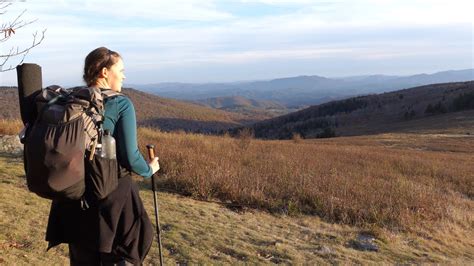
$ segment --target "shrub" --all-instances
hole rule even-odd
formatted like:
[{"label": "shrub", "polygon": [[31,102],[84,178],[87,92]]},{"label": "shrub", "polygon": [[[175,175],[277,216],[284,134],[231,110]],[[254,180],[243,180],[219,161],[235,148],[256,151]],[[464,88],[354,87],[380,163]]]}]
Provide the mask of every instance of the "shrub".
[{"label": "shrub", "polygon": [[250,128],[243,128],[238,131],[238,145],[242,150],[246,150],[249,146],[252,140],[253,138],[254,140],[254,133],[252,129]]},{"label": "shrub", "polygon": [[302,141],[302,136],[298,133],[293,133],[292,135],[292,139],[294,143],[301,143]]}]

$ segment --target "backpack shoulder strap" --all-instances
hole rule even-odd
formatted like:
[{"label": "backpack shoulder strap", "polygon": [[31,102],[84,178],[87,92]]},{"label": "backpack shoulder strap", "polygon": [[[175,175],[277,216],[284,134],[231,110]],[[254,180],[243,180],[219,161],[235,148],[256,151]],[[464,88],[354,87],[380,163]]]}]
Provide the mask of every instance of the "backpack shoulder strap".
[{"label": "backpack shoulder strap", "polygon": [[125,95],[119,92],[114,91],[110,89],[101,89],[101,93],[102,93],[104,99],[109,98],[115,97],[121,95]]}]

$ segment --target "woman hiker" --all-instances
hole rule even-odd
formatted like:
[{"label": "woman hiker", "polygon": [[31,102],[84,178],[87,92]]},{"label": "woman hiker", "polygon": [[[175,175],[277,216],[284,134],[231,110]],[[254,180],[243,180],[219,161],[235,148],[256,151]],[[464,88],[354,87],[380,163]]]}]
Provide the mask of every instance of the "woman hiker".
[{"label": "woman hiker", "polygon": [[[118,187],[105,198],[99,201],[87,200],[89,206],[85,211],[80,201],[53,201],[51,208],[46,235],[46,239],[49,243],[48,249],[62,243],[69,243],[70,265],[141,265],[151,246],[153,235],[152,226],[139,195],[138,188],[131,178],[131,172],[147,178],[160,169],[157,157],[151,161],[145,161],[138,148],[135,109],[129,98],[121,94],[117,96],[105,99],[105,116],[103,126],[104,130],[109,130],[116,141],[117,159],[120,166],[119,174]],[[83,79],[89,87],[120,92],[124,78],[124,64],[119,54],[104,47],[100,47],[89,53],[85,59]]]}]

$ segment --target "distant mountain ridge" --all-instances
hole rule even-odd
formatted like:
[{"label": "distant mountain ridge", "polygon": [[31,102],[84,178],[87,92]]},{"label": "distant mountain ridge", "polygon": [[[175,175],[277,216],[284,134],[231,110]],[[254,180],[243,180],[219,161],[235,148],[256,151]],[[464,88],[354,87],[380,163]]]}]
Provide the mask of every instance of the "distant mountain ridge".
[{"label": "distant mountain ridge", "polygon": [[165,97],[189,100],[200,100],[208,98],[232,96],[240,96],[255,100],[268,100],[277,102],[287,107],[301,107],[318,104],[334,100],[365,94],[387,92],[407,88],[437,83],[457,82],[474,80],[474,69],[467,69],[463,70],[456,70],[444,71],[431,74],[420,74],[408,76],[397,76],[375,75],[329,78],[318,76],[301,76],[275,79],[271,80],[244,82],[191,84],[187,83],[163,83],[133,86],[138,89]]}]

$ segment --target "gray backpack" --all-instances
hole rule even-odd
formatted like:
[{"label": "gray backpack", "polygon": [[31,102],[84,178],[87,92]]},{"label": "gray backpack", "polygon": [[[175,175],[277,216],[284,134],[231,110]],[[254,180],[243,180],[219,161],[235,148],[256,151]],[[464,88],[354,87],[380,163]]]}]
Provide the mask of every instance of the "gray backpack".
[{"label": "gray backpack", "polygon": [[118,165],[116,160],[105,159],[95,155],[97,144],[101,142],[102,125],[104,118],[104,99],[121,94],[110,90],[101,90],[96,88],[84,87],[68,90],[62,88],[58,86],[50,86],[43,90],[36,97],[37,116],[33,124],[28,128],[24,142],[24,156],[26,177],[29,190],[42,197],[55,200],[81,200],[88,186],[97,199],[102,199],[117,187],[118,179],[117,173]]}]

